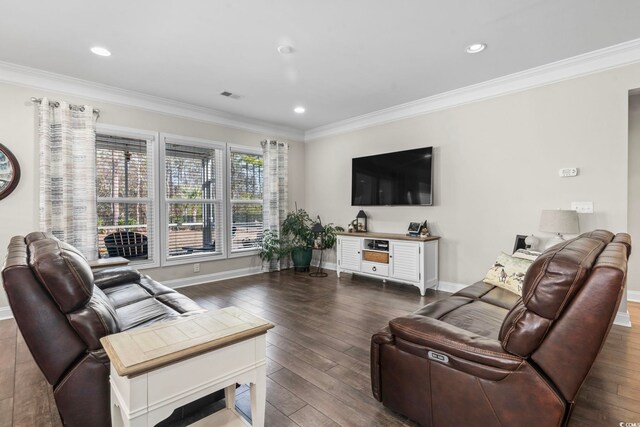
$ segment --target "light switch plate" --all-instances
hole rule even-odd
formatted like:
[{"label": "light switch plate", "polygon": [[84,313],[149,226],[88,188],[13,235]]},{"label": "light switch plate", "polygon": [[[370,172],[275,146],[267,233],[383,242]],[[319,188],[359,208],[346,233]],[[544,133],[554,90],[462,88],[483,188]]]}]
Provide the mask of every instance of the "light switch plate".
[{"label": "light switch plate", "polygon": [[584,201],[580,202],[572,202],[571,205],[571,210],[575,210],[579,213],[592,213],[594,212],[593,203],[592,201]]}]

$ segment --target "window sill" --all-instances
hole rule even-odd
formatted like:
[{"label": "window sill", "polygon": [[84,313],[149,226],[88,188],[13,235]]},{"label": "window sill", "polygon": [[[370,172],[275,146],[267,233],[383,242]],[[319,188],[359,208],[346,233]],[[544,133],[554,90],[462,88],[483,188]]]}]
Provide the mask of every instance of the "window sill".
[{"label": "window sill", "polygon": [[246,249],[248,250],[243,250],[230,253],[228,257],[229,259],[233,258],[237,258],[253,256],[257,256],[259,252],[259,249]]},{"label": "window sill", "polygon": [[188,264],[198,263],[210,261],[222,260],[227,259],[226,254],[209,254],[204,253],[200,254],[196,254],[182,255],[177,256],[167,259],[165,258],[162,263],[162,267],[167,267]]}]

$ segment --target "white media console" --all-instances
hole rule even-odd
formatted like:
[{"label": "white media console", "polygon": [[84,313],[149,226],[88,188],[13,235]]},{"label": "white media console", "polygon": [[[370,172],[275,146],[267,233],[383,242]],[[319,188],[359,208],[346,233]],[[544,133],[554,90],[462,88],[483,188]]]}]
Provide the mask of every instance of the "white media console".
[{"label": "white media console", "polygon": [[436,287],[438,283],[438,243],[439,237],[411,237],[400,234],[374,233],[357,233],[338,233],[337,250],[337,273],[339,277],[342,272],[360,274],[370,277],[410,284],[419,288],[421,295],[425,295],[426,289]]}]

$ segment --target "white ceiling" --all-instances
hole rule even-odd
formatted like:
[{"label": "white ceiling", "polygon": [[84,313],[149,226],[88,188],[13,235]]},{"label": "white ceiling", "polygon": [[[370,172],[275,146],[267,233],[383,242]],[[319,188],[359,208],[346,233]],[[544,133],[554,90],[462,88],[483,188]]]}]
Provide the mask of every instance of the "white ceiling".
[{"label": "white ceiling", "polygon": [[[163,0],[93,2],[84,0],[47,1],[21,0],[0,0],[0,60],[238,115],[300,130],[307,130],[385,108],[496,78],[640,37],[640,0],[483,0],[403,0],[399,1],[367,0],[208,0],[175,1]],[[489,44],[485,52],[471,56],[463,51],[468,44],[478,42]],[[112,57],[97,57],[88,51],[95,44],[111,49]],[[293,46],[295,54],[282,56],[275,49],[282,43]],[[241,96],[238,100],[224,98],[218,94],[226,89]],[[304,105],[308,112],[299,116],[292,111],[295,105]]]}]

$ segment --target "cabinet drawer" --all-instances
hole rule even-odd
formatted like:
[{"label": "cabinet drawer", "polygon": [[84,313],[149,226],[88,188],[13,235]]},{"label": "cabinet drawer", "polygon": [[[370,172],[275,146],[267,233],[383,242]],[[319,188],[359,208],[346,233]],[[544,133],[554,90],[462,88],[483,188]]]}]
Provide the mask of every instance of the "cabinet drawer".
[{"label": "cabinet drawer", "polygon": [[389,260],[389,254],[385,252],[377,252],[373,251],[363,250],[362,252],[363,256],[363,260],[378,263],[383,263],[388,264]]},{"label": "cabinet drawer", "polygon": [[382,276],[388,276],[389,272],[389,268],[388,264],[375,263],[363,261],[361,265],[361,272],[371,274]]}]

